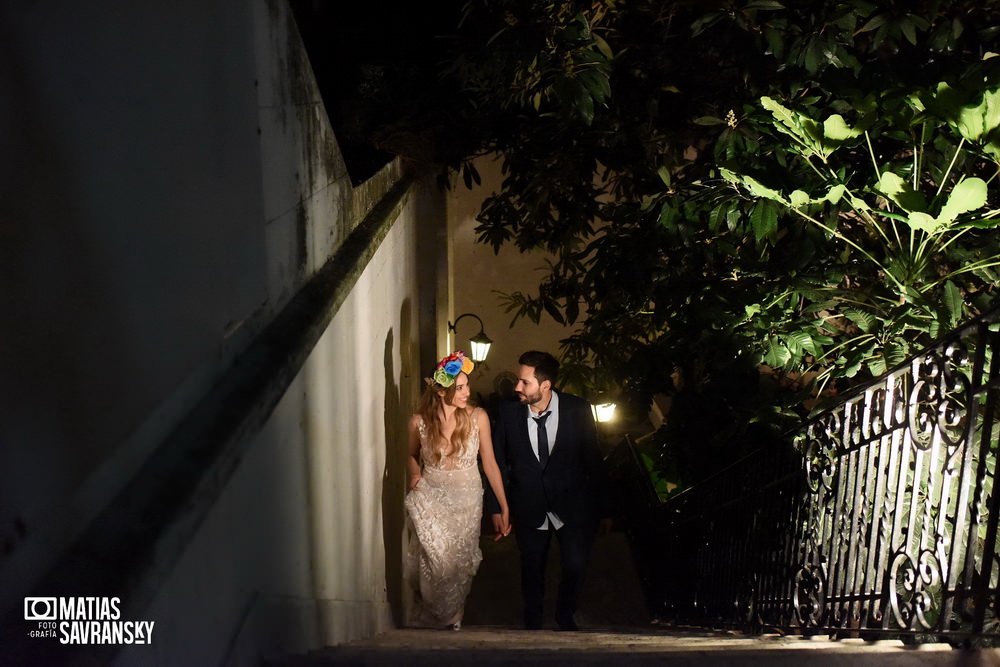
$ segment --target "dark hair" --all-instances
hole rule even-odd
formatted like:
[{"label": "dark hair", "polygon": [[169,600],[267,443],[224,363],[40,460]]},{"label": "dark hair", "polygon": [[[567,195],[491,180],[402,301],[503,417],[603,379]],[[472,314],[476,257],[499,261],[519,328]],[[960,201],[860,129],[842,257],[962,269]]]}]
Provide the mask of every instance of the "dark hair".
[{"label": "dark hair", "polygon": [[534,376],[539,383],[548,380],[554,386],[558,377],[559,367],[559,363],[550,353],[539,351],[533,351],[524,352],[519,359],[519,364],[534,368]]}]

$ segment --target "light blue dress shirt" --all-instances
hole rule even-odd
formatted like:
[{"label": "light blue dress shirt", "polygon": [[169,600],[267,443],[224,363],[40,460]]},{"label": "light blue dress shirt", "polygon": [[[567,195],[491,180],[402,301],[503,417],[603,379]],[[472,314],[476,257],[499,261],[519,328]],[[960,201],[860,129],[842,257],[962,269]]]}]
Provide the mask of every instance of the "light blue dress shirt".
[{"label": "light blue dress shirt", "polygon": [[[553,450],[558,430],[559,408],[558,393],[553,391],[546,411],[550,413],[546,420],[546,431],[550,457]],[[534,418],[540,415],[529,407],[527,420],[529,438],[533,452],[537,458],[539,457],[538,448],[538,425]],[[538,529],[543,530],[549,529],[550,524],[558,531],[564,524],[555,513],[549,512],[546,519]]]}]

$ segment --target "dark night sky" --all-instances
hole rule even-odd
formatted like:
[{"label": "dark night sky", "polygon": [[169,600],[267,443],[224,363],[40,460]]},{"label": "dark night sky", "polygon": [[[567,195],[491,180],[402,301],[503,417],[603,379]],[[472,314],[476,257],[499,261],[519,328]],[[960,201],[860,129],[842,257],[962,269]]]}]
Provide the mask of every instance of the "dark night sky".
[{"label": "dark night sky", "polygon": [[[357,97],[362,73],[367,66],[379,66],[389,73],[404,72],[416,84],[427,89],[435,85],[437,64],[441,61],[445,41],[441,36],[455,30],[463,0],[434,0],[430,2],[387,3],[378,1],[346,2],[339,0],[292,0],[292,5],[329,115],[353,180],[357,182],[364,180],[391,159],[391,155],[372,149],[348,127],[346,111]],[[389,109],[393,105],[381,104],[377,109]]]}]

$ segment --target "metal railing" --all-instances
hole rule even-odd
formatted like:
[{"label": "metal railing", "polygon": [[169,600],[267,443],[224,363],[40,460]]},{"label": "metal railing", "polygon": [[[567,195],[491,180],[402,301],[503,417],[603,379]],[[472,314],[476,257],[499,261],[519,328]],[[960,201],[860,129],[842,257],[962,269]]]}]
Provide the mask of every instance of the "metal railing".
[{"label": "metal railing", "polygon": [[808,421],[781,445],[762,449],[653,509],[649,514],[659,550],[655,557],[666,578],[649,591],[654,613],[686,623],[856,637],[896,636],[957,643],[1000,637],[998,538],[1000,495],[992,493],[996,475],[998,390],[1000,386],[998,313],[970,323],[870,384],[849,393],[838,406]]}]

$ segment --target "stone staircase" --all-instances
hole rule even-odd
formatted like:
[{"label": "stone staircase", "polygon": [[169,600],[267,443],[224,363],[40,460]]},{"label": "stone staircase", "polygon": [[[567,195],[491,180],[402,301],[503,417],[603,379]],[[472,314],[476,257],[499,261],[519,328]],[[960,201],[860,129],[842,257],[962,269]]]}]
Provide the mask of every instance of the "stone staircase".
[{"label": "stone staircase", "polygon": [[457,665],[610,665],[614,664],[716,667],[743,667],[750,665],[773,667],[924,667],[1000,665],[999,650],[961,651],[939,644],[908,647],[897,641],[863,642],[859,640],[830,641],[769,635],[753,637],[689,628],[647,628],[642,631],[608,630],[587,630],[570,633],[546,630],[531,632],[507,627],[471,626],[458,632],[441,630],[393,630],[377,637],[325,649],[286,660],[279,667],[390,666],[439,667]]},{"label": "stone staircase", "polygon": [[[944,644],[907,646],[898,641],[829,640],[775,635],[744,636],[737,633],[693,628],[667,627],[651,623],[646,611],[639,580],[623,533],[600,536],[594,548],[587,587],[577,619],[583,629],[578,632],[556,632],[553,618],[546,618],[549,629],[534,632],[521,629],[517,550],[513,539],[483,541],[484,559],[467,604],[465,624],[461,631],[398,629],[373,637],[270,663],[266,667],[386,666],[445,667],[456,665],[598,665],[609,664],[723,667],[759,666],[764,667],[889,667],[1000,666],[1000,650],[961,651]],[[553,600],[557,577],[549,576],[552,587],[546,601]],[[554,553],[549,565],[555,575],[558,566]]]}]

